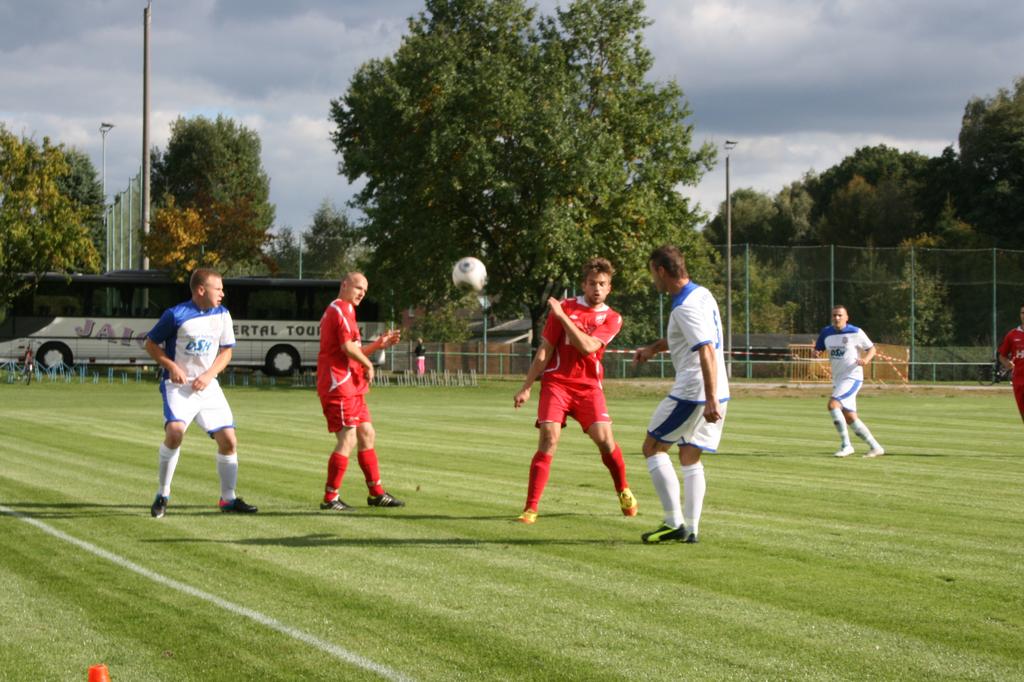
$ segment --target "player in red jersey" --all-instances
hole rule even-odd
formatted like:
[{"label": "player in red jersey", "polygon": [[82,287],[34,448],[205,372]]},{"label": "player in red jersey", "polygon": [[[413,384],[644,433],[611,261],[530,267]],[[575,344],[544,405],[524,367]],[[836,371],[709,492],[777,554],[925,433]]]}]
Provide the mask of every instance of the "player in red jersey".
[{"label": "player in red jersey", "polygon": [[1021,325],[1007,333],[998,349],[999,362],[1006,368],[1012,370],[1012,388],[1022,420],[1024,420],[1024,305],[1020,310]]},{"label": "player in red jersey", "polygon": [[621,316],[603,303],[610,292],[614,270],[608,259],[596,258],[585,264],[582,270],[583,295],[574,300],[548,299],[549,314],[543,332],[541,343],[520,390],[514,395],[514,405],[517,409],[529,400],[532,385],[539,376],[542,382],[536,425],[539,430],[539,444],[531,463],[526,505],[518,521],[529,524],[536,522],[538,505],[549,477],[550,465],[568,414],[574,417],[598,447],[603,461],[611,474],[622,512],[625,516],[636,516],[638,505],[628,486],[622,452],[614,439],[602,385],[603,369],[601,361],[605,348],[622,327]]},{"label": "player in red jersey", "polygon": [[337,443],[329,459],[327,480],[321,509],[345,512],[354,510],[340,499],[339,492],[353,446],[358,445],[358,463],[364,474],[368,491],[367,503],[371,506],[399,507],[405,504],[387,493],[381,484],[375,446],[375,432],[365,398],[373,379],[374,369],[369,357],[382,349],[395,345],[400,339],[400,331],[389,331],[367,345],[362,345],[360,332],[356,321],[355,310],[366,294],[368,283],[363,273],[351,272],[342,280],[338,298],[329,304],[320,321],[320,348],[317,365],[317,388],[329,432],[336,434]]}]

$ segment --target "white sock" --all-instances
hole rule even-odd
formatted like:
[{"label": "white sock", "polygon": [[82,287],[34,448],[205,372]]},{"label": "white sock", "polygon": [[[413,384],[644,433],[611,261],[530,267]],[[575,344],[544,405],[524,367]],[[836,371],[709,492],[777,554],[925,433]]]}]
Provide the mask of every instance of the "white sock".
[{"label": "white sock", "polygon": [[654,486],[657,492],[664,511],[664,523],[673,528],[677,528],[683,524],[683,517],[680,499],[680,483],[672,464],[671,458],[665,453],[659,453],[647,458],[647,466]]},{"label": "white sock", "polygon": [[180,448],[171,449],[162,444],[159,448],[158,481],[158,489],[157,494],[165,497],[169,497],[171,483],[180,453]]},{"label": "white sock", "polygon": [[840,408],[835,408],[830,410],[834,425],[840,436],[841,442],[841,447],[844,448],[851,446],[849,435],[845,418]]},{"label": "white sock", "polygon": [[698,535],[698,529],[706,487],[704,468],[700,461],[692,465],[685,465],[680,467],[683,479],[684,498],[683,517],[687,531]]},{"label": "white sock", "polygon": [[852,428],[855,434],[867,443],[872,449],[881,448],[866,425],[858,418],[851,425]]},{"label": "white sock", "polygon": [[221,489],[221,498],[228,503],[236,497],[235,490],[237,483],[238,463],[237,454],[224,455],[217,453],[217,468],[220,479]]}]

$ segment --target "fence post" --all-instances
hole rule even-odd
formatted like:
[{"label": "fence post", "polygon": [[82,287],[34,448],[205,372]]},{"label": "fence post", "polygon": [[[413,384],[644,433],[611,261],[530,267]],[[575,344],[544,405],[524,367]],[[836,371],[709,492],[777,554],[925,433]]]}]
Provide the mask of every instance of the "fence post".
[{"label": "fence post", "polygon": [[830,284],[830,311],[835,305],[835,296],[834,292],[835,280],[835,247],[834,243],[829,245],[830,253],[830,276],[829,280]]},{"label": "fence post", "polygon": [[914,380],[915,343],[916,331],[915,307],[916,291],[916,263],[914,245],[911,243],[910,250],[910,365],[908,374],[910,382]]},{"label": "fence post", "polygon": [[[664,305],[664,294],[659,291],[659,328],[660,338],[665,338],[664,315],[663,311]],[[664,378],[664,365],[659,363],[660,378]]]},{"label": "fence post", "polygon": [[746,360],[746,376],[749,380],[752,376],[751,356],[750,333],[750,293],[749,289],[750,283],[750,242],[745,243],[745,262],[744,266],[745,282],[745,338]]},{"label": "fence post", "polygon": [[994,246],[992,249],[992,317],[991,354],[990,358],[995,358],[997,351],[997,258],[997,250]]}]

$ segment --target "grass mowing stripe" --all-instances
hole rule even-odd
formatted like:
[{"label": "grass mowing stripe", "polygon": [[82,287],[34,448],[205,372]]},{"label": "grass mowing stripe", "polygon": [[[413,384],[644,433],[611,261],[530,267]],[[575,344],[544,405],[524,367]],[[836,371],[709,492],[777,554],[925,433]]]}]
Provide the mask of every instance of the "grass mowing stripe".
[{"label": "grass mowing stripe", "polygon": [[[1009,396],[968,396],[961,400],[871,393],[862,405],[868,424],[892,454],[879,460],[831,458],[837,439],[820,396],[789,398],[738,396],[731,408],[721,455],[707,456],[708,492],[699,546],[641,546],[638,535],[659,523],[661,511],[638,449],[648,415],[663,393],[609,386],[609,400],[641,516],[624,520],[593,444],[572,424],[564,431],[537,525],[516,524],[536,443],[534,408],[513,412],[510,399],[517,383],[470,390],[381,390],[371,396],[384,485],[409,505],[401,510],[366,509],[363,476],[352,466],[343,486],[342,498],[361,507],[356,515],[332,515],[317,509],[331,444],[312,391],[231,389],[244,461],[239,492],[262,508],[254,518],[226,518],[210,503],[217,491],[210,441],[194,430],[187,439],[167,519],[149,520],[161,414],[152,387],[0,386],[0,402],[19,405],[16,419],[0,421],[0,504],[49,523],[128,559],[332,642],[341,627],[346,645],[421,680],[820,679],[1024,679],[1024,606],[1020,584],[1023,459],[1016,454],[1020,424]],[[210,679],[245,641],[250,645],[234,666],[242,678],[324,679],[336,677],[337,659],[175,591],[146,589],[148,581],[67,545],[64,560],[51,561],[52,538],[3,515],[12,551],[0,552],[0,581],[13,576],[12,627],[0,639],[16,662],[12,674],[26,680],[46,653],[45,641],[65,637],[81,658],[114,648],[137,679]],[[116,584],[120,580],[136,587],[92,595],[99,581]],[[45,415],[74,414],[69,428],[51,428]],[[71,629],[47,616],[66,602]],[[53,453],[62,450],[76,462],[67,472]],[[104,482],[78,465],[116,473]],[[160,633],[149,634],[149,618],[160,621]],[[121,437],[108,440],[113,423]]]},{"label": "grass mowing stripe", "polygon": [[223,599],[217,596],[176,580],[164,576],[92,544],[69,535],[49,525],[0,504],[0,513],[14,517],[50,535],[155,582],[214,605],[233,614],[244,617],[309,645],[340,660],[391,680],[402,681],[410,679],[398,672],[339,646],[289,626],[259,612]]}]

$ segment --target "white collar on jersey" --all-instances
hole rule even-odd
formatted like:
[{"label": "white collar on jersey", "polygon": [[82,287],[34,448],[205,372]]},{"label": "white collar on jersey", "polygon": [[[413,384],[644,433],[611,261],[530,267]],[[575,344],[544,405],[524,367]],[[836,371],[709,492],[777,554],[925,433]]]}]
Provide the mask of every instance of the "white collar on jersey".
[{"label": "white collar on jersey", "polygon": [[590,308],[596,312],[601,312],[608,309],[607,305],[603,303],[596,306],[590,306],[583,295],[579,295],[576,299],[577,303],[585,307]]}]

